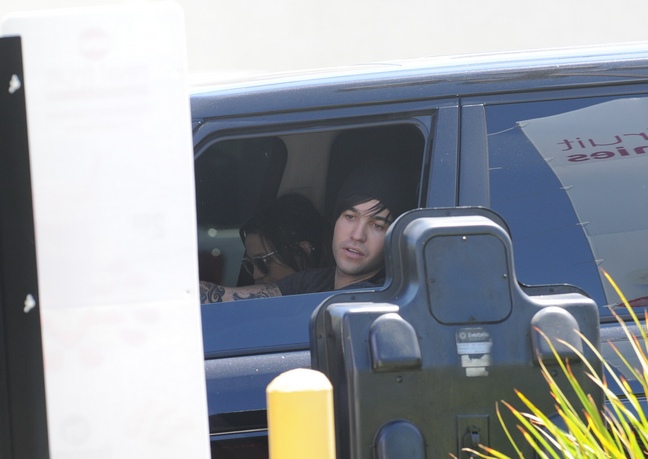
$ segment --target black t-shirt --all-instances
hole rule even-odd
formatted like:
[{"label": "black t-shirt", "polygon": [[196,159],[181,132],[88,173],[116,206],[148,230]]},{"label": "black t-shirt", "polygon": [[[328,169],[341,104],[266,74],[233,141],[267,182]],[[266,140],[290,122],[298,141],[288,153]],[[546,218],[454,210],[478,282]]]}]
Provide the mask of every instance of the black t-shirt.
[{"label": "black t-shirt", "polygon": [[[275,282],[280,291],[283,296],[297,294],[303,294],[330,291],[334,291],[335,267],[327,267],[325,268],[313,268],[302,271],[283,278]],[[369,280],[356,283],[347,286],[343,289],[367,288],[379,286],[384,283],[384,273],[381,272]]]}]

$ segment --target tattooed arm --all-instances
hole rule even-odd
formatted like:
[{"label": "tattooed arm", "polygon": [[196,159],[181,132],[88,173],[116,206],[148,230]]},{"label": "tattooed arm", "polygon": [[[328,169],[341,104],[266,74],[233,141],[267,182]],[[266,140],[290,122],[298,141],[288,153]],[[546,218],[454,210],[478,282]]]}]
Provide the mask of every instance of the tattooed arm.
[{"label": "tattooed arm", "polygon": [[281,292],[275,284],[260,284],[242,287],[225,287],[205,281],[200,281],[200,294],[201,304],[239,300],[270,297],[281,296]]}]

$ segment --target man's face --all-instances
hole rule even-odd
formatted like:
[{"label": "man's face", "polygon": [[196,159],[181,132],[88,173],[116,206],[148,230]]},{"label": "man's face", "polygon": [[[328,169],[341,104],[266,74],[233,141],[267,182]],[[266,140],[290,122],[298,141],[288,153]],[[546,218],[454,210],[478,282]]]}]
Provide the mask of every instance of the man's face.
[{"label": "man's face", "polygon": [[332,247],[338,273],[347,277],[350,283],[368,279],[384,267],[384,241],[386,232],[391,222],[388,218],[390,212],[386,209],[375,215],[369,211],[380,202],[376,200],[371,200],[344,211],[335,222]]}]

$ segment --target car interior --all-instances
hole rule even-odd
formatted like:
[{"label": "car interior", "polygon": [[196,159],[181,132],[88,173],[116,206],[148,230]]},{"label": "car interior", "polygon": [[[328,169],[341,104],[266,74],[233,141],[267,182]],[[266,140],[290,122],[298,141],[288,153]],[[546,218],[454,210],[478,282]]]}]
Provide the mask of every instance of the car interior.
[{"label": "car interior", "polygon": [[323,216],[329,219],[340,187],[347,173],[367,161],[394,161],[407,170],[411,180],[419,181],[424,153],[425,139],[419,128],[413,124],[401,123],[375,126],[331,130],[233,138],[216,138],[205,144],[196,154],[195,168],[200,279],[227,286],[240,286],[252,283],[251,276],[241,268],[240,262],[244,255],[244,247],[239,235],[239,229],[244,222],[279,196],[289,193],[299,193],[310,199]]}]

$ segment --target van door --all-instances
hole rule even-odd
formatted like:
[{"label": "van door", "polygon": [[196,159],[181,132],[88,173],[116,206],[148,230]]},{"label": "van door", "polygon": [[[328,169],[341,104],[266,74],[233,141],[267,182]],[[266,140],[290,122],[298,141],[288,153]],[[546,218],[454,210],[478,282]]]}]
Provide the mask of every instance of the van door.
[{"label": "van door", "polygon": [[[501,215],[510,227],[517,275],[522,283],[534,285],[557,283],[568,283],[582,288],[598,304],[601,321],[601,348],[604,358],[617,371],[623,374],[637,395],[645,391],[610,343],[622,352],[623,358],[638,369],[639,363],[630,343],[610,311],[614,309],[622,318],[630,319],[617,294],[603,277],[602,268],[612,276],[639,317],[648,304],[648,188],[645,177],[648,173],[648,88],[644,85],[617,86],[488,97],[466,101],[471,105],[483,105],[483,118],[467,119],[462,126],[462,137],[483,138],[485,125],[487,151],[489,206]],[[461,161],[462,169],[471,165]]]},{"label": "van door", "polygon": [[[446,101],[420,102],[326,109],[312,108],[279,113],[275,111],[198,120],[194,134],[201,279],[234,286],[252,282],[240,268],[244,250],[238,231],[243,222],[277,196],[294,192],[307,196],[325,216],[329,215],[344,173],[365,160],[392,156],[408,166],[418,184],[420,206],[454,206],[457,201],[457,177],[456,172],[459,125],[456,99]],[[213,457],[248,457],[252,448],[267,452],[265,416],[265,387],[278,374],[292,368],[310,366],[308,324],[312,312],[331,292],[202,305],[203,334]]]}]

